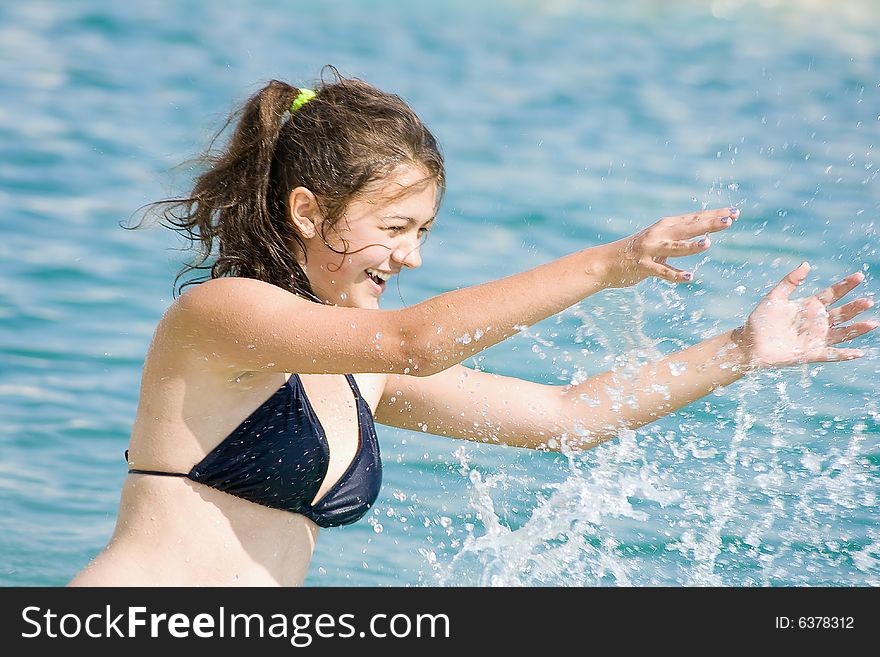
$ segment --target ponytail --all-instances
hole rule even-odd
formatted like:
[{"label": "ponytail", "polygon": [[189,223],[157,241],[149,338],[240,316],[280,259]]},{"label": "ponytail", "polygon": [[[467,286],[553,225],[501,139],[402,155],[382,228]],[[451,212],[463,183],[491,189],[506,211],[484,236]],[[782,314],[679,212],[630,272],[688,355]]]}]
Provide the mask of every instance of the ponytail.
[{"label": "ponytail", "polygon": [[[190,271],[210,270],[210,278],[225,276],[243,276],[267,281],[290,291],[315,298],[304,272],[290,254],[290,241],[297,238],[291,224],[270,202],[272,163],[280,132],[299,89],[283,82],[274,80],[250,98],[240,110],[229,118],[212,143],[237,119],[237,124],[223,153],[215,154],[210,149],[201,157],[207,169],[196,178],[190,197],[159,202],[166,207],[162,213],[165,225],[189,238],[197,252],[197,263],[184,265],[174,283]],[[219,249],[216,261],[210,265],[204,265],[214,252],[215,241]],[[191,280],[180,286],[179,291],[202,280]]]}]

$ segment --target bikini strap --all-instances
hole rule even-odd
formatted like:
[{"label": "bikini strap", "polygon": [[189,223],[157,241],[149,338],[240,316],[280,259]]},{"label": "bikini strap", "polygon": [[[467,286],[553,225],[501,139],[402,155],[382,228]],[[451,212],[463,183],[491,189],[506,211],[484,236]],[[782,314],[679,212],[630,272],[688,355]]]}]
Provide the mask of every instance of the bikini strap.
[{"label": "bikini strap", "polygon": [[[189,475],[185,473],[180,473],[160,471],[153,470],[131,469],[131,467],[128,471],[129,474],[141,474],[150,475],[167,476],[188,477]],[[125,450],[125,460],[128,461],[129,450]]]},{"label": "bikini strap", "polygon": [[362,400],[363,398],[360,392],[353,375],[351,374],[345,374],[345,376],[348,381],[356,400]]},{"label": "bikini strap", "polygon": [[182,477],[186,478],[190,476],[186,473],[181,473],[149,470],[133,469],[129,469],[127,473],[132,474],[154,475],[161,476]]},{"label": "bikini strap", "polygon": [[[352,374],[343,374],[348,382],[356,401],[363,399],[355,380]],[[306,391],[302,387],[301,379],[297,373],[292,373],[290,378],[296,380],[296,384],[301,388],[304,395]]]}]

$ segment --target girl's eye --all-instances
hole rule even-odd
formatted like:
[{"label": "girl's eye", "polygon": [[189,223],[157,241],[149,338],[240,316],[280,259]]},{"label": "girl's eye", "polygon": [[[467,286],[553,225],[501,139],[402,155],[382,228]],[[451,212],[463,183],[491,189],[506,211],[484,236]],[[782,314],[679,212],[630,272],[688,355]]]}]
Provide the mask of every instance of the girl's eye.
[{"label": "girl's eye", "polygon": [[[386,230],[392,235],[395,236],[399,235],[408,230],[408,225],[401,226],[386,226]],[[429,228],[423,227],[418,229],[418,237],[420,241],[424,241],[426,239],[429,232]]]}]

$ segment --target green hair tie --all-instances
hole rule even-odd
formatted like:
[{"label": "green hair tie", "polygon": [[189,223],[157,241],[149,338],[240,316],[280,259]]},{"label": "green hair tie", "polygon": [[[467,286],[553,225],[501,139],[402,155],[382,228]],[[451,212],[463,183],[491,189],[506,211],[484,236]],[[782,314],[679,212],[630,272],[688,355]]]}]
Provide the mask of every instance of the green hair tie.
[{"label": "green hair tie", "polygon": [[300,109],[304,105],[311,100],[317,95],[313,90],[303,88],[300,89],[298,94],[291,104],[290,108],[290,112],[293,113]]}]

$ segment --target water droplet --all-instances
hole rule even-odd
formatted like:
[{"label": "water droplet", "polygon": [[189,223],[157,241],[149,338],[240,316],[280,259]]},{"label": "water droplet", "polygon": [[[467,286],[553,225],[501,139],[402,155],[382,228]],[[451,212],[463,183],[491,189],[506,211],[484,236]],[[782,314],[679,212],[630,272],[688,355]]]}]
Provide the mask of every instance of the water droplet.
[{"label": "water droplet", "polygon": [[666,400],[670,400],[670,395],[668,387],[660,384],[654,383],[651,387],[652,392],[658,393],[662,395]]},{"label": "water droplet", "polygon": [[433,551],[424,549],[420,547],[419,552],[429,563],[436,563],[437,559],[436,555]]}]

